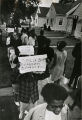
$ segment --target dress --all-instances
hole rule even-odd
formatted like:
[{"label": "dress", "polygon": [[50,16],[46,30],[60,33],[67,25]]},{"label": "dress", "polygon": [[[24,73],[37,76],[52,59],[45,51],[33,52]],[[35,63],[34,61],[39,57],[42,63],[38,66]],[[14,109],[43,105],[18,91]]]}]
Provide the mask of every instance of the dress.
[{"label": "dress", "polygon": [[19,75],[18,79],[19,85],[19,100],[24,103],[29,103],[30,99],[34,104],[39,98],[38,89],[38,84],[36,80],[35,81],[32,73],[25,73],[27,74]]},{"label": "dress", "polygon": [[56,81],[60,79],[61,79],[61,78],[63,75],[65,63],[67,56],[67,51],[65,51],[65,50],[61,52],[62,51],[57,50],[56,53],[56,65],[52,68],[51,73],[51,79],[52,81]]}]

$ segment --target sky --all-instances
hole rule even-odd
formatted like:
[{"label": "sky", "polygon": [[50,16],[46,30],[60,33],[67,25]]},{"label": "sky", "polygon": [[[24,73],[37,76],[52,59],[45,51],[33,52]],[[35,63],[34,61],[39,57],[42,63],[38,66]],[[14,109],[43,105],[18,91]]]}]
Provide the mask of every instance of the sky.
[{"label": "sky", "polygon": [[54,2],[58,3],[60,1],[58,0],[41,0],[40,6],[49,7],[50,7],[51,3]]}]

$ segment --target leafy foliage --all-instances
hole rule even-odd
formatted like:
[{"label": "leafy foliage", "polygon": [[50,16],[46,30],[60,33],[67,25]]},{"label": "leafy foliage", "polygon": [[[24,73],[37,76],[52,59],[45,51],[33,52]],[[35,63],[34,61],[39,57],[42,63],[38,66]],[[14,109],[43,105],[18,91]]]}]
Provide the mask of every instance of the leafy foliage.
[{"label": "leafy foliage", "polygon": [[1,14],[5,14],[4,15],[8,14],[12,12],[14,8],[14,4],[15,0],[0,0],[1,2]]},{"label": "leafy foliage", "polygon": [[[17,1],[15,7],[16,5],[14,15],[14,19],[13,19],[15,24],[18,24],[19,19],[22,17],[24,19],[26,17],[30,18],[31,16],[36,10],[38,6],[39,0],[19,0]],[[17,21],[17,22],[16,23],[16,21]]]}]

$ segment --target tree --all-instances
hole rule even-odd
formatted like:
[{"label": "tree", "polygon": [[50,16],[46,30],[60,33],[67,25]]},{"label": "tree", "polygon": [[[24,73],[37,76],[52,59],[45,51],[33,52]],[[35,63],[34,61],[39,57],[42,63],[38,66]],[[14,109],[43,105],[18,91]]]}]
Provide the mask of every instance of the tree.
[{"label": "tree", "polygon": [[[13,18],[14,24],[18,24],[18,22],[21,17],[21,14],[23,19],[26,17],[30,18],[31,16],[36,10],[40,1],[38,0],[16,0],[15,4],[15,8],[14,17],[13,16],[14,20]],[[19,10],[19,11],[18,12],[18,10]]]},{"label": "tree", "polygon": [[14,8],[14,4],[15,0],[0,0],[1,2],[1,7],[0,5],[1,9],[1,14],[5,14],[3,15],[10,14],[13,10]]}]

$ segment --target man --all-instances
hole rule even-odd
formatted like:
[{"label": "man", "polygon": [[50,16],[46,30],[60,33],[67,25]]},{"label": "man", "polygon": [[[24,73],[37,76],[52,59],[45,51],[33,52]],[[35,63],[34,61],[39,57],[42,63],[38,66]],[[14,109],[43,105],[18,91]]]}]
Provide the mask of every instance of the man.
[{"label": "man", "polygon": [[30,112],[26,116],[24,120],[70,120],[70,112],[67,105],[64,104],[64,102],[66,99],[68,95],[67,91],[63,87],[52,83],[47,83],[49,84],[46,84],[43,88],[41,93],[46,103],[41,104],[30,110]]}]

